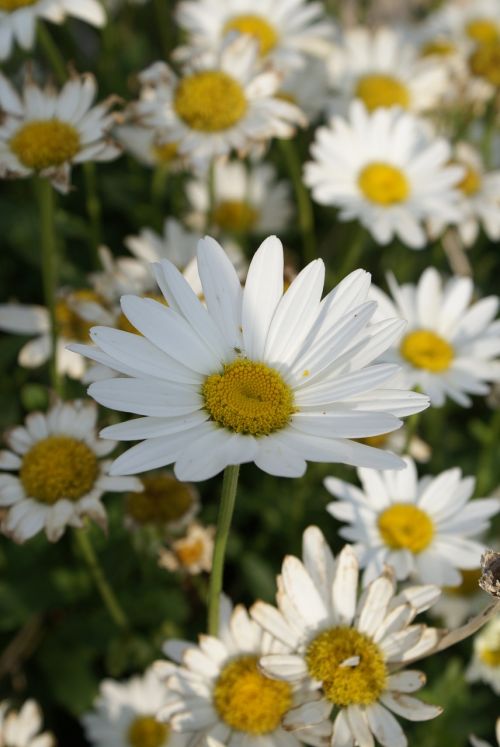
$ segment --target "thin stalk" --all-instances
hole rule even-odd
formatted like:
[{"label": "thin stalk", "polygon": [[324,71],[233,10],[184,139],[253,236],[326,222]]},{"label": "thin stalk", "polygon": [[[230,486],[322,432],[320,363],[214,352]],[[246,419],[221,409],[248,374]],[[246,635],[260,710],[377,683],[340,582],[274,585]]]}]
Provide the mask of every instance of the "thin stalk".
[{"label": "thin stalk", "polygon": [[278,140],[279,144],[283,154],[291,179],[295,195],[297,205],[300,231],[301,231],[303,250],[303,259],[306,264],[317,258],[317,253],[315,235],[314,217],[313,208],[309,193],[302,179],[302,163],[295,143],[291,140]]},{"label": "thin stalk", "polygon": [[96,269],[100,268],[100,263],[98,250],[101,244],[102,228],[102,211],[97,186],[95,162],[85,162],[83,166],[86,195],[86,206],[89,219],[89,232],[90,244],[94,266]]},{"label": "thin stalk", "polygon": [[219,615],[220,597],[223,586],[223,577],[226,549],[235,503],[239,472],[239,465],[230,465],[225,469],[218,517],[209,587],[208,604],[208,634],[217,636],[219,628]]},{"label": "thin stalk", "polygon": [[79,549],[85,561],[97,589],[108,612],[117,627],[125,631],[130,631],[128,619],[115,594],[107,580],[93,548],[86,529],[77,529],[74,533]]},{"label": "thin stalk", "polygon": [[344,259],[341,265],[337,276],[339,281],[341,280],[356,268],[366,246],[368,237],[366,229],[360,224],[356,229],[352,240],[344,255]]},{"label": "thin stalk", "polygon": [[205,229],[207,233],[210,233],[212,226],[216,202],[215,164],[215,159],[212,159],[209,165],[207,176],[207,186],[208,200]]},{"label": "thin stalk", "polygon": [[406,422],[406,436],[403,451],[403,455],[408,454],[412,439],[417,433],[419,423],[422,412],[418,412],[410,416]]},{"label": "thin stalk", "polygon": [[37,33],[38,41],[48,61],[52,68],[55,78],[59,84],[63,84],[67,81],[68,73],[66,63],[61,53],[42,21],[37,22]]},{"label": "thin stalk", "polygon": [[497,473],[498,445],[500,434],[500,409],[497,409],[491,419],[488,437],[484,445],[480,456],[477,474],[477,479],[476,492],[478,496],[484,496],[493,488],[496,483]]},{"label": "thin stalk", "polygon": [[155,0],[155,9],[159,34],[161,43],[162,52],[166,60],[168,60],[170,55],[170,30],[172,23],[169,10],[167,6],[167,0]]},{"label": "thin stalk", "polygon": [[168,176],[168,168],[163,164],[158,164],[154,169],[151,182],[151,198],[153,206],[160,212],[163,220],[164,211],[163,202],[164,202],[165,192]]}]

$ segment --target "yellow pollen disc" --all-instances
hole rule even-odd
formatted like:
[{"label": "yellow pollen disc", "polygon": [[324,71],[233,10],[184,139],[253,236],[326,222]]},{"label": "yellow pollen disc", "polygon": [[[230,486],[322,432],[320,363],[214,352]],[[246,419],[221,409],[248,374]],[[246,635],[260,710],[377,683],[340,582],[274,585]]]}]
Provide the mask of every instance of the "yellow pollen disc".
[{"label": "yellow pollen disc", "polygon": [[424,369],[435,373],[439,373],[447,370],[450,366],[454,357],[454,349],[447,341],[432,331],[428,330],[416,330],[406,335],[402,341],[400,348],[401,355],[410,363],[417,368]]},{"label": "yellow pollen disc", "polygon": [[387,163],[381,162],[373,162],[364,167],[361,171],[358,177],[358,185],[365,197],[370,201],[383,206],[388,206],[400,203],[405,201],[409,195],[410,191],[410,187],[407,179],[404,173],[398,168]]},{"label": "yellow pollen disc", "polygon": [[407,549],[414,553],[420,553],[428,547],[434,535],[434,525],[428,514],[414,504],[396,503],[383,511],[378,518],[378,527],[382,538],[387,547],[394,550]]},{"label": "yellow pollen disc", "polygon": [[479,44],[489,44],[496,41],[500,38],[500,30],[498,25],[494,21],[483,18],[478,18],[469,22],[466,27],[466,32],[468,37]]},{"label": "yellow pollen disc", "polygon": [[157,162],[164,165],[168,164],[178,156],[178,144],[174,142],[153,146],[153,156]]},{"label": "yellow pollen disc", "polygon": [[448,594],[460,596],[471,596],[479,591],[479,580],[482,574],[481,568],[476,568],[478,569],[466,570],[461,569],[462,581],[460,585],[452,587],[444,587],[444,591]]},{"label": "yellow pollen disc", "polygon": [[182,518],[193,505],[193,494],[190,486],[177,480],[172,474],[158,474],[140,478],[144,488],[144,492],[130,493],[127,497],[127,513],[137,522],[141,524],[154,523],[168,523]]},{"label": "yellow pollen disc", "polygon": [[16,10],[20,8],[26,7],[34,4],[39,0],[0,0],[0,11],[11,12]]},{"label": "yellow pollen disc", "polygon": [[465,174],[461,181],[457,185],[460,190],[467,196],[471,196],[477,193],[481,188],[481,177],[477,170],[474,169],[468,165],[462,163],[461,165],[465,170]]},{"label": "yellow pollen disc", "polygon": [[225,366],[222,374],[212,374],[205,380],[202,389],[206,409],[214,422],[235,432],[257,436],[267,435],[286,426],[295,410],[292,391],[277,371],[264,364],[251,361],[247,359],[239,359]]},{"label": "yellow pollen disc", "polygon": [[225,231],[237,233],[246,232],[253,228],[258,218],[258,213],[252,206],[245,202],[234,200],[227,200],[219,203],[215,208],[213,215],[213,221],[219,228]]},{"label": "yellow pollen disc", "polygon": [[354,93],[355,97],[361,99],[369,111],[382,107],[399,106],[407,110],[410,105],[410,95],[407,87],[396,78],[392,76],[383,74],[370,74],[361,77],[358,81]]},{"label": "yellow pollen disc", "polygon": [[158,722],[153,716],[140,716],[133,721],[128,730],[127,736],[129,744],[133,747],[162,747],[168,738],[170,729],[168,724]]},{"label": "yellow pollen disc", "polygon": [[223,71],[205,71],[195,73],[181,80],[177,88],[174,99],[174,107],[180,118],[192,129],[204,132],[217,132],[226,130],[234,126],[245,116],[247,109],[247,101],[245,93],[241,85],[232,77]]},{"label": "yellow pollen disc", "polygon": [[482,78],[495,87],[500,87],[500,42],[497,41],[489,44],[480,45],[473,54],[469,57],[469,65],[472,73],[478,77]]},{"label": "yellow pollen disc", "polygon": [[224,25],[223,32],[227,33],[232,31],[253,36],[259,43],[259,51],[261,56],[265,56],[274,49],[278,41],[278,35],[276,30],[267,20],[260,16],[255,14],[243,14],[230,18]]},{"label": "yellow pollen disc", "polygon": [[221,719],[233,729],[253,735],[262,735],[270,733],[279,727],[282,718],[292,705],[292,690],[289,683],[270,679],[261,674],[257,666],[257,656],[241,656],[224,667],[216,682],[213,694],[214,706]]},{"label": "yellow pollen disc", "polygon": [[51,505],[64,498],[74,501],[78,500],[92,489],[98,475],[98,463],[96,455],[85,443],[70,436],[59,436],[53,435],[38,442],[24,455],[20,471],[20,479],[27,495],[39,501]]},{"label": "yellow pollen disc", "polygon": [[447,56],[452,54],[456,51],[456,47],[451,41],[443,39],[436,39],[428,42],[421,48],[421,57],[432,56]]},{"label": "yellow pollen disc", "polygon": [[498,640],[498,645],[495,647],[488,646],[483,648],[479,650],[478,654],[481,661],[488,666],[493,667],[500,667],[500,640]]},{"label": "yellow pollen disc", "polygon": [[[382,653],[378,646],[369,638],[355,629],[346,627],[339,627],[326,630],[313,639],[306,652],[306,661],[310,676],[322,683],[322,688],[327,698],[338,706],[361,705],[367,706],[377,701],[386,687],[387,671]],[[353,657],[359,657],[359,663],[351,665],[342,664]]]},{"label": "yellow pollen disc", "polygon": [[372,447],[377,448],[383,448],[387,444],[388,438],[390,434],[383,434],[374,436],[355,439],[359,442]]},{"label": "yellow pollen disc", "polygon": [[[116,323],[116,327],[120,330],[136,334],[140,334],[123,312],[121,312]],[[142,297],[152,299],[168,307],[168,303],[162,294],[151,292],[142,294]],[[94,326],[93,324],[90,326]]]},{"label": "yellow pollen disc", "polygon": [[81,289],[71,293],[70,297],[61,299],[56,302],[56,319],[60,336],[68,340],[73,340],[83,342],[89,342],[89,331],[95,325],[95,321],[89,321],[85,319],[77,313],[70,303],[71,300],[78,302],[94,302],[102,304],[103,302],[101,298],[96,292],[89,289]]},{"label": "yellow pollen disc", "polygon": [[193,539],[186,538],[175,543],[175,554],[180,564],[184,567],[189,567],[199,562],[203,555],[205,547],[203,540],[199,537]]},{"label": "yellow pollen disc", "polygon": [[36,170],[41,170],[51,167],[57,167],[71,160],[80,151],[80,135],[73,125],[55,119],[29,122],[21,127],[13,136],[10,141],[10,148],[25,167]]}]

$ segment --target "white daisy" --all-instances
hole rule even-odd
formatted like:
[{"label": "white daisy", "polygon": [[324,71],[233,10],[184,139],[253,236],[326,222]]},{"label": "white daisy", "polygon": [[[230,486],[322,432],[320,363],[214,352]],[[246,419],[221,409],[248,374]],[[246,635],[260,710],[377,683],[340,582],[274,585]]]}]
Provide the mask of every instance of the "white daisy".
[{"label": "white daisy", "polygon": [[[122,294],[129,293],[135,293],[139,294],[151,288],[151,274],[150,267],[143,262],[127,256],[114,257],[108,247],[100,246],[98,252],[102,269],[89,274],[88,278],[96,295],[95,300],[102,299],[109,308],[117,304]],[[77,309],[81,309],[80,302]]]},{"label": "white daisy", "polygon": [[478,569],[485,544],[469,538],[476,537],[489,528],[489,519],[500,512],[500,499],[489,498],[470,501],[475,485],[475,478],[463,478],[460,468],[450,469],[433,478],[429,476],[418,479],[414,461],[409,457],[405,457],[406,469],[397,471],[357,470],[363,489],[334,477],[327,477],[324,482],[326,489],[338,499],[327,506],[328,512],[338,520],[348,522],[350,526],[339,531],[340,535],[353,543],[361,565],[365,569],[364,584],[368,583],[380,573],[385,565],[393,566],[398,581],[410,577],[425,583],[434,583],[439,586],[456,586],[463,580],[458,569]]},{"label": "white daisy", "polygon": [[[306,55],[324,56],[330,51],[334,34],[333,24],[328,18],[322,3],[303,0],[226,0],[223,4],[217,0],[185,0],[178,5],[176,18],[179,24],[188,34],[188,44],[196,50],[204,51],[217,49],[226,35],[232,32],[248,35],[258,43],[258,50],[261,57],[272,62],[284,71],[304,64]],[[189,47],[180,49],[177,53],[184,57],[192,52]]]},{"label": "white daisy", "polygon": [[25,50],[31,49],[34,43],[37,19],[41,18],[56,23],[61,23],[68,16],[74,16],[98,27],[105,25],[106,17],[102,5],[96,0],[0,0],[0,60],[7,59],[10,55],[15,41]]},{"label": "white daisy", "polygon": [[[472,735],[470,737],[470,744],[474,747],[493,747],[489,743]],[[497,744],[500,747],[500,718],[498,718],[496,722],[496,727],[495,731]]]},{"label": "white daisy", "polygon": [[476,45],[495,43],[500,37],[500,6],[496,0],[461,0],[461,2],[449,1],[441,8],[430,16],[434,27],[442,29],[443,33],[447,33],[453,39],[462,44],[466,42],[470,49]]},{"label": "white daisy", "polygon": [[142,164],[153,167],[163,167],[169,170],[177,171],[185,165],[178,151],[177,143],[162,141],[162,132],[133,122],[116,127],[112,133],[124,148],[128,152]]},{"label": "white daisy", "polygon": [[457,208],[458,192],[455,188],[463,173],[463,168],[449,164],[451,149],[448,141],[430,136],[426,124],[399,109],[378,109],[370,115],[360,101],[354,101],[350,107],[348,121],[334,116],[329,125],[318,129],[311,151],[314,161],[306,163],[304,180],[311,189],[314,200],[318,203],[340,207],[340,220],[359,220],[379,244],[388,244],[395,236],[412,249],[424,248],[427,240],[423,224],[433,217],[447,223],[460,218]]},{"label": "white daisy", "polygon": [[500,695],[500,615],[496,615],[474,638],[474,646],[473,657],[465,674],[466,681],[475,682],[480,681],[489,685],[496,694]]},{"label": "white daisy", "polygon": [[[267,234],[282,231],[288,227],[292,213],[289,182],[278,181],[276,171],[270,164],[264,163],[247,166],[242,161],[218,161],[214,167],[214,202],[212,216],[212,225],[224,234],[237,234],[256,233]],[[205,226],[210,205],[209,187],[206,179],[192,179],[186,186],[186,193],[193,211],[186,218],[190,225],[201,231]]]},{"label": "white daisy", "polygon": [[407,35],[390,28],[381,27],[375,30],[359,27],[344,31],[327,63],[333,90],[332,113],[346,113],[351,99],[360,99],[369,112],[381,107],[398,106],[413,112],[423,112],[438,106],[447,89],[448,79],[446,67],[436,57],[422,57],[419,49]]},{"label": "white daisy", "polygon": [[301,67],[288,70],[283,79],[278,95],[285,99],[297,104],[306,115],[309,123],[314,122],[326,109],[329,98],[327,69],[324,59],[311,58]]},{"label": "white daisy", "polygon": [[92,74],[79,75],[74,72],[59,92],[50,86],[41,89],[31,78],[25,81],[21,96],[4,76],[0,75],[0,108],[6,113],[0,124],[0,178],[18,178],[37,174],[50,180],[54,187],[63,192],[69,191],[71,166],[86,161],[103,161],[116,158],[121,151],[110,139],[109,134],[114,122],[114,115],[109,111],[114,102],[114,97],[109,98],[96,106],[92,106],[97,90],[96,80]]},{"label": "white daisy", "polygon": [[178,532],[185,528],[198,512],[200,508],[200,500],[198,491],[193,485],[178,481],[170,471],[159,471],[140,477],[142,491],[128,493],[125,500],[126,522],[129,526],[143,526],[152,525],[160,527],[169,532]]},{"label": "white daisy", "polygon": [[427,720],[438,716],[442,709],[421,702],[409,695],[422,687],[426,677],[419,671],[400,671],[406,662],[429,651],[435,644],[436,633],[424,625],[412,625],[415,615],[432,605],[440,591],[434,586],[409,587],[396,596],[393,573],[388,568],[371,583],[358,601],[358,564],[352,548],[347,545],[335,560],[318,527],[308,527],[303,537],[303,561],[291,556],[285,558],[278,581],[277,608],[258,601],[251,609],[251,616],[286,646],[292,653],[271,653],[260,658],[261,668],[271,676],[287,682],[301,684],[315,690],[318,699],[292,709],[284,716],[283,726],[300,738],[315,745],[330,743],[332,747],[373,747],[375,737],[384,747],[407,746],[407,740],[393,713],[415,721]]},{"label": "white daisy", "polygon": [[27,700],[19,712],[12,710],[6,701],[0,703],[0,747],[54,747],[55,743],[54,737],[50,732],[39,733],[42,727],[42,715],[38,704],[32,700]]},{"label": "white daisy", "polygon": [[149,669],[141,676],[136,676],[124,682],[108,679],[101,682],[99,695],[95,702],[93,711],[83,715],[82,720],[87,738],[94,747],[168,747],[186,747],[187,741],[185,737],[172,731],[169,724],[158,720],[156,716],[159,710],[172,701],[172,694],[158,678],[153,669]]},{"label": "white daisy", "polygon": [[157,62],[139,77],[145,87],[139,100],[131,107],[137,119],[161,131],[165,142],[176,143],[180,156],[186,156],[197,165],[203,166],[214,157],[228,154],[234,150],[241,154],[262,146],[273,137],[290,138],[295,132],[296,126],[306,124],[305,117],[297,106],[277,97],[281,77],[275,70],[263,70],[257,67],[257,47],[253,41],[245,36],[234,39],[221,47],[217,54],[202,58],[192,57],[179,78],[165,63]]},{"label": "white daisy", "polygon": [[229,747],[245,744],[249,747],[299,747],[299,740],[282,729],[281,719],[290,708],[303,701],[291,685],[268,678],[258,670],[259,656],[274,652],[288,651],[286,647],[279,643],[250,619],[246,610],[240,605],[233,609],[227,598],[222,598],[219,633],[218,637],[201,635],[199,645],[177,640],[168,641],[164,646],[164,652],[181,666],[175,667],[165,662],[157,662],[157,672],[165,677],[169,690],[176,693],[177,701],[163,709],[159,715],[170,720],[174,729],[184,733],[194,742],[205,744],[214,739]]},{"label": "white daisy", "polygon": [[141,484],[137,479],[109,477],[106,472],[110,462],[100,460],[112,451],[116,444],[98,439],[96,432],[97,408],[93,402],[76,401],[54,404],[46,414],[35,412],[27,416],[24,426],[16,426],[4,436],[10,450],[0,451],[0,506],[8,509],[2,524],[2,531],[17,542],[22,543],[44,529],[48,540],[54,542],[61,537],[67,526],[82,527],[84,516],[89,516],[105,528],[108,519],[100,498],[105,491],[141,490]]},{"label": "white daisy", "polygon": [[206,526],[193,522],[188,528],[185,536],[172,542],[169,550],[162,548],[159,553],[158,565],[172,572],[180,571],[193,575],[197,575],[203,572],[210,572],[212,567],[215,526]]},{"label": "white daisy", "polygon": [[406,319],[408,324],[404,337],[384,356],[385,360],[397,363],[402,366],[403,381],[409,388],[418,387],[430,397],[433,406],[442,406],[447,396],[465,408],[471,405],[469,394],[486,395],[491,390],[487,383],[500,380],[500,361],[496,358],[500,353],[500,320],[494,321],[498,308],[499,300],[495,295],[471,303],[474,287],[470,278],[456,276],[444,282],[435,268],[429,267],[423,272],[416,285],[408,283],[400,286],[392,275],[387,276],[392,298],[373,286],[371,294],[379,304],[379,313]]},{"label": "white daisy", "polygon": [[88,391],[102,405],[145,416],[104,429],[102,436],[127,440],[147,439],[126,452],[113,465],[111,474],[132,474],[175,462],[175,475],[182,481],[209,479],[228,465],[254,461],[262,470],[274,475],[302,476],[307,461],[338,461],[361,466],[396,468],[403,463],[396,456],[349,440],[391,431],[402,425],[398,417],[424,409],[428,400],[420,394],[391,388],[398,367],[369,365],[401,334],[403,324],[388,319],[375,326],[369,323],[376,306],[366,301],[371,277],[363,271],[354,272],[321,301],[325,266],[320,259],[309,264],[283,293],[283,247],[275,236],[262,243],[251,262],[244,291],[233,266],[219,244],[209,237],[198,244],[198,265],[206,308],[174,265],[166,259],[154,266],[155,275],[169,306],[131,296],[122,297],[122,309],[142,337],[107,328],[94,328],[90,335],[97,347],[71,346],[79,352],[122,373],[125,377],[94,383]]}]

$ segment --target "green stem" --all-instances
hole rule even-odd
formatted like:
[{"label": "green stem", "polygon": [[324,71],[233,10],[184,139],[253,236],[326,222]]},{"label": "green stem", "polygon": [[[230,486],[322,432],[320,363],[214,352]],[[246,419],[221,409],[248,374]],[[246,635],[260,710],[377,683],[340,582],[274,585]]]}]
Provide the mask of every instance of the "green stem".
[{"label": "green stem", "polygon": [[155,0],[155,9],[162,50],[165,60],[168,60],[170,55],[170,35],[169,31],[171,27],[172,22],[167,5],[167,0]]},{"label": "green stem", "polygon": [[89,221],[89,235],[94,267],[100,269],[100,263],[98,250],[101,244],[101,223],[102,213],[97,186],[95,163],[90,161],[83,164],[86,194],[86,204]]},{"label": "green stem", "polygon": [[410,416],[406,422],[406,436],[403,451],[403,455],[407,455],[409,452],[410,445],[413,438],[417,432],[420,419],[422,413],[418,412]]},{"label": "green stem", "polygon": [[66,82],[68,75],[66,63],[57,46],[54,42],[49,32],[43,23],[40,20],[37,25],[37,33],[38,41],[43,50],[44,54],[51,66],[58,84],[63,84]]},{"label": "green stem", "polygon": [[205,227],[206,229],[206,233],[211,233],[216,203],[215,159],[212,159],[209,166],[207,174],[207,182],[208,202]]},{"label": "green stem", "polygon": [[208,607],[208,634],[218,636],[219,624],[219,613],[220,597],[223,586],[223,574],[226,549],[235,503],[239,472],[239,465],[231,465],[225,468],[222,490],[213,555],[212,567],[209,586]]},{"label": "green stem", "polygon": [[283,154],[291,179],[296,199],[298,211],[299,224],[302,237],[303,251],[303,259],[306,264],[316,259],[317,255],[315,235],[314,216],[312,204],[309,193],[302,179],[302,163],[297,149],[295,143],[291,140],[278,140],[279,144]]},{"label": "green stem", "polygon": [[125,631],[130,629],[129,623],[125,614],[116,596],[107,580],[93,548],[86,529],[79,529],[74,532],[75,537],[80,551],[86,563],[97,589],[110,616],[118,627]]},{"label": "green stem", "polygon": [[151,197],[153,206],[159,211],[160,211],[162,220],[164,216],[164,211],[163,204],[168,176],[168,168],[163,164],[159,164],[154,168],[151,184]]},{"label": "green stem", "polygon": [[497,473],[497,466],[498,444],[500,437],[500,409],[495,411],[491,419],[488,438],[482,450],[479,461],[477,476],[476,494],[481,497],[487,494],[493,488],[496,483]]},{"label": "green stem", "polygon": [[367,231],[360,223],[356,228],[353,238],[345,254],[344,259],[340,267],[338,275],[338,281],[342,280],[346,276],[355,269],[362,255],[367,243]]}]

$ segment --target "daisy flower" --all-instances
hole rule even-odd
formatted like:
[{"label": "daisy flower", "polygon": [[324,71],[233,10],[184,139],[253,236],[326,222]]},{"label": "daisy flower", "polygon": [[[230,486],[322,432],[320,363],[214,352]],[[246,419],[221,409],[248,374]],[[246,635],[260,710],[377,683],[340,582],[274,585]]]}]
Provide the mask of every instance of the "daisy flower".
[{"label": "daisy flower", "polygon": [[468,538],[477,536],[489,528],[489,519],[500,512],[500,499],[490,498],[470,501],[476,484],[474,478],[463,478],[460,468],[450,469],[433,478],[429,476],[418,479],[414,461],[409,457],[405,457],[406,469],[397,471],[358,470],[358,476],[363,489],[334,477],[327,477],[324,483],[327,490],[338,499],[327,506],[328,512],[340,521],[349,522],[350,527],[340,529],[340,535],[353,543],[361,565],[365,569],[364,584],[368,583],[380,573],[385,565],[393,566],[398,581],[411,577],[425,583],[434,583],[440,586],[453,586],[461,583],[462,577],[458,569],[478,569],[485,544]]},{"label": "daisy flower", "polygon": [[[470,744],[474,747],[493,747],[489,743],[472,735],[470,737]],[[500,747],[500,718],[498,718],[496,722],[496,727],[495,731],[497,744]]]},{"label": "daisy flower", "polygon": [[185,641],[171,640],[164,645],[164,653],[178,663],[178,667],[166,662],[156,662],[158,674],[165,677],[167,686],[177,697],[176,702],[160,711],[159,718],[165,717],[171,722],[174,730],[182,732],[194,743],[195,738],[201,744],[208,744],[212,738],[229,747],[244,743],[250,747],[299,747],[299,740],[282,729],[281,720],[288,710],[302,702],[296,688],[287,683],[268,678],[258,668],[259,657],[272,652],[287,651],[286,647],[279,643],[250,619],[245,608],[239,605],[233,610],[229,601],[222,597],[219,636],[201,635],[199,646]]},{"label": "daisy flower", "polygon": [[384,747],[406,747],[407,740],[393,713],[414,721],[428,720],[439,715],[442,709],[422,702],[408,694],[421,688],[426,681],[423,673],[411,670],[400,671],[406,662],[429,651],[435,643],[435,633],[424,625],[412,625],[415,615],[432,605],[440,591],[434,586],[409,587],[395,596],[395,582],[391,569],[387,569],[370,584],[358,601],[357,596],[358,566],[354,551],[347,545],[335,560],[318,527],[308,527],[303,537],[303,562],[292,556],[285,557],[278,583],[277,608],[258,601],[251,609],[252,618],[289,648],[290,653],[270,653],[260,658],[260,666],[267,675],[282,681],[304,686],[316,691],[317,699],[291,709],[283,718],[283,727],[300,738],[315,745],[330,743],[334,747],[373,747],[375,737]]},{"label": "daisy flower", "polygon": [[68,16],[74,16],[92,25],[100,27],[106,23],[106,17],[102,5],[96,0],[0,0],[0,60],[5,60],[11,55],[13,45],[16,41],[25,50],[31,49],[34,43],[37,19],[39,18],[60,24]]},{"label": "daisy flower", "polygon": [[50,85],[42,89],[30,78],[25,83],[20,96],[5,77],[0,74],[0,108],[6,113],[0,124],[0,178],[20,178],[36,174],[50,180],[54,187],[64,193],[69,191],[71,166],[87,161],[104,161],[116,158],[121,150],[110,140],[109,133],[114,123],[114,115],[109,111],[115,100],[113,96],[96,106],[92,106],[97,91],[96,80],[91,74],[79,75],[74,72],[59,92]]},{"label": "daisy flower", "polygon": [[162,131],[165,142],[176,143],[180,156],[187,156],[195,165],[204,166],[213,158],[236,151],[241,154],[260,147],[273,137],[291,138],[297,126],[306,124],[305,117],[297,106],[276,96],[282,78],[275,70],[263,70],[257,66],[257,45],[244,35],[224,44],[216,54],[200,58],[193,55],[179,78],[165,63],[157,62],[139,77],[146,88],[139,100],[132,108],[138,121]]},{"label": "daisy flower", "polygon": [[[291,219],[292,209],[289,184],[285,181],[278,181],[275,169],[269,164],[265,163],[247,166],[242,161],[217,161],[214,167],[214,204],[212,214],[212,225],[224,234],[240,234],[255,233],[268,234],[286,229]],[[192,210],[186,221],[198,230],[203,230],[210,205],[210,198],[207,179],[192,179],[185,188]]]},{"label": "daisy flower", "polygon": [[203,572],[210,572],[212,567],[215,527],[211,526],[204,527],[200,524],[193,522],[188,528],[185,536],[173,542],[170,550],[161,548],[158,561],[159,566],[173,572],[182,571],[192,575],[197,575]]},{"label": "daisy flower", "polygon": [[190,47],[184,48],[176,52],[182,56],[191,55],[193,50],[212,51],[218,48],[225,37],[231,32],[250,36],[257,44],[260,57],[284,70],[304,64],[307,55],[324,56],[330,51],[334,34],[333,24],[328,18],[322,3],[303,0],[227,0],[223,4],[216,0],[185,0],[178,5],[176,18],[178,23],[187,34]]},{"label": "daisy flower", "polygon": [[448,79],[446,68],[438,58],[421,56],[418,48],[407,36],[393,29],[381,27],[375,30],[361,27],[344,31],[327,63],[333,90],[332,112],[346,112],[352,99],[360,99],[370,112],[381,107],[398,107],[415,112],[422,112],[437,107],[447,89]]},{"label": "daisy flower", "polygon": [[98,439],[96,432],[97,408],[93,402],[76,401],[56,404],[45,415],[39,412],[28,414],[24,426],[18,426],[10,430],[5,437],[9,450],[0,451],[0,506],[8,510],[2,524],[2,532],[21,544],[43,529],[50,542],[58,541],[67,526],[82,527],[84,516],[89,516],[105,529],[107,521],[106,512],[100,501],[102,494],[108,491],[140,490],[141,484],[137,479],[109,477],[106,472],[110,462],[100,460],[112,451],[116,444]]},{"label": "daisy flower", "polygon": [[311,58],[301,67],[287,70],[279,90],[278,96],[298,105],[307,117],[309,123],[315,122],[326,109],[329,100],[327,68],[324,59]]},{"label": "daisy flower", "polygon": [[42,714],[37,702],[28,699],[24,704],[19,712],[10,709],[9,703],[5,701],[0,703],[0,747],[54,747],[55,743],[54,737],[50,732],[39,733],[42,727]]},{"label": "daisy flower", "polygon": [[129,123],[117,127],[113,130],[113,134],[126,151],[144,165],[152,167],[162,167],[172,171],[178,171],[185,165],[179,153],[177,144],[172,142],[163,142],[161,132],[139,124]]},{"label": "daisy flower", "polygon": [[448,2],[441,8],[429,16],[435,28],[440,28],[460,43],[466,42],[470,48],[476,45],[492,44],[500,39],[500,8],[496,0],[461,0],[461,2]]},{"label": "daisy flower", "polygon": [[95,702],[93,711],[83,715],[82,720],[87,738],[93,747],[159,747],[187,747],[187,741],[185,737],[172,731],[169,724],[157,720],[157,712],[172,701],[172,695],[156,675],[153,669],[149,669],[141,676],[136,676],[123,683],[109,679],[101,682],[99,694]]},{"label": "daisy flower", "polygon": [[500,695],[500,615],[497,615],[486,625],[480,633],[475,636],[474,642],[473,658],[465,674],[466,681],[475,682],[480,681],[489,685],[496,694]]},{"label": "daisy flower", "polygon": [[383,358],[388,361],[395,362],[402,366],[402,374],[405,385],[411,388],[418,387],[430,397],[432,406],[442,406],[447,396],[460,405],[466,407],[471,405],[469,394],[486,395],[491,390],[487,383],[500,380],[500,362],[497,358],[500,352],[500,320],[493,321],[497,313],[499,300],[494,295],[471,303],[474,288],[470,278],[456,276],[444,282],[435,268],[429,267],[422,274],[416,285],[408,283],[400,286],[392,275],[387,276],[392,298],[372,286],[372,296],[378,301],[380,313],[406,319],[408,324],[403,337]]},{"label": "daisy flower", "polygon": [[339,219],[347,221],[356,219],[369,231],[378,244],[388,244],[395,236],[412,249],[424,248],[427,239],[423,223],[434,217],[446,223],[460,218],[457,206],[459,193],[455,188],[463,174],[463,168],[449,164],[451,149],[448,141],[430,136],[427,124],[398,109],[378,109],[371,115],[360,101],[351,103],[348,120],[334,116],[329,125],[318,129],[311,150],[313,161],[305,164],[304,181],[311,189],[315,202],[340,207]]},{"label": "daisy flower", "polygon": [[178,481],[172,473],[167,471],[161,471],[140,477],[142,491],[129,493],[126,497],[126,520],[129,525],[136,526],[154,525],[162,527],[168,532],[177,532],[183,529],[198,512],[200,507],[199,493],[195,487],[189,484]]},{"label": "daisy flower", "polygon": [[369,324],[376,305],[366,300],[371,277],[363,271],[354,272],[321,301],[325,269],[321,259],[308,264],[283,294],[283,247],[276,237],[266,238],[251,262],[244,291],[235,270],[221,246],[210,237],[199,242],[198,265],[206,308],[174,265],[166,259],[154,266],[155,276],[169,306],[131,296],[122,298],[122,310],[142,336],[97,326],[90,333],[96,347],[72,346],[75,350],[126,375],[90,385],[90,395],[105,406],[144,416],[103,430],[101,436],[126,440],[146,439],[119,457],[111,469],[111,474],[131,474],[175,463],[175,477],[183,481],[208,479],[229,465],[251,462],[270,474],[294,477],[304,474],[307,461],[336,461],[363,466],[395,468],[403,464],[397,456],[349,440],[396,430],[402,422],[397,418],[426,408],[427,397],[391,387],[398,367],[369,364],[401,335],[403,323],[388,319],[377,325]]}]

